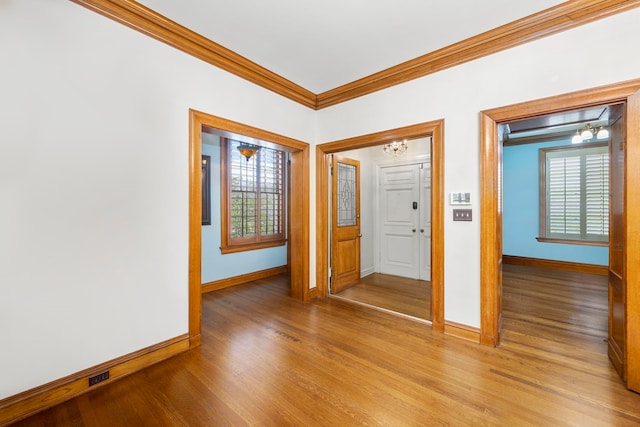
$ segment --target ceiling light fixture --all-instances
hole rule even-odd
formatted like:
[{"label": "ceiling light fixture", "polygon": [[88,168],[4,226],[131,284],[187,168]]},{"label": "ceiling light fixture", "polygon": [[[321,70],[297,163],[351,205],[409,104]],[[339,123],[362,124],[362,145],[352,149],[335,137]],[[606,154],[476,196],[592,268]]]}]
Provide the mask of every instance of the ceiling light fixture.
[{"label": "ceiling light fixture", "polygon": [[244,143],[240,143],[237,148],[238,151],[246,158],[247,162],[248,162],[250,158],[256,154],[256,153],[260,148],[261,147],[255,145]]},{"label": "ceiling light fixture", "polygon": [[402,141],[394,141],[383,146],[383,149],[385,153],[396,156],[400,155],[406,152],[408,147],[407,140],[406,139]]},{"label": "ceiling light fixture", "polygon": [[609,136],[609,131],[601,125],[597,131],[588,123],[582,128],[577,130],[571,141],[573,145],[592,139],[596,134],[596,139],[607,139]]}]

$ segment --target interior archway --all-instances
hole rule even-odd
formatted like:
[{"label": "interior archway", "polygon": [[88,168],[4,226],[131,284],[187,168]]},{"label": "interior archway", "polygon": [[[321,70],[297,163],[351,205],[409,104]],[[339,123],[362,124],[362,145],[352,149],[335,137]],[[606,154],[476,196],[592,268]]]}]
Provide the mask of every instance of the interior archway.
[{"label": "interior archway", "polygon": [[311,298],[308,285],[309,268],[309,145],[300,141],[270,132],[194,110],[190,110],[189,165],[189,335],[191,348],[201,343],[201,249],[202,245],[201,224],[202,203],[201,196],[201,173],[202,135],[203,129],[210,128],[230,135],[237,134],[269,142],[276,148],[291,153],[291,180],[292,184],[289,203],[290,209],[290,233],[288,238],[289,250],[291,257],[290,268],[291,296],[302,301]]},{"label": "interior archway", "polygon": [[[627,330],[631,331],[638,327],[640,296],[636,286],[640,278],[640,268],[635,261],[640,255],[640,243],[637,238],[628,238],[640,232],[640,217],[632,207],[640,206],[640,164],[640,107],[637,94],[640,89],[640,79],[498,108],[481,112],[481,237],[480,241],[481,247],[481,325],[480,340],[483,345],[498,346],[500,339],[502,301],[501,286],[502,250],[502,146],[498,134],[498,124],[568,110],[575,110],[598,105],[627,102],[627,177],[626,200],[627,209],[626,224],[626,246],[627,256],[626,267],[627,283],[634,285],[627,287]],[[628,386],[640,384],[640,367],[637,358],[628,357],[629,371]],[[640,355],[640,341],[628,338],[628,354]]]},{"label": "interior archway", "polygon": [[444,321],[444,148],[443,143],[444,119],[419,124],[327,143],[316,146],[316,214],[317,228],[316,251],[316,283],[319,296],[328,296],[328,241],[329,235],[328,198],[329,154],[355,149],[390,143],[394,140],[410,139],[431,136],[432,188],[432,288],[432,329],[442,332],[445,328]]}]

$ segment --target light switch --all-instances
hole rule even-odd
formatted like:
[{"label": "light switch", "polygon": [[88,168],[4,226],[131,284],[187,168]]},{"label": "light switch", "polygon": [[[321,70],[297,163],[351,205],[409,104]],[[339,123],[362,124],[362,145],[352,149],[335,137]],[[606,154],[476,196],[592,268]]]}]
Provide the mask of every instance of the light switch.
[{"label": "light switch", "polygon": [[453,209],[453,221],[472,221],[472,209]]}]

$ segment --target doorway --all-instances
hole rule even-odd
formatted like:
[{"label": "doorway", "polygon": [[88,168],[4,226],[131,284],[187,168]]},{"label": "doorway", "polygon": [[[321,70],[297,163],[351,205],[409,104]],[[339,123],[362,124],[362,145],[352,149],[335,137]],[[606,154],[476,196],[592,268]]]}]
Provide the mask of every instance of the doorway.
[{"label": "doorway", "polygon": [[[607,336],[608,322],[607,271],[609,263],[609,182],[610,158],[609,139],[618,133],[616,124],[621,118],[621,104],[596,106],[585,109],[560,112],[499,124],[503,148],[502,182],[503,226],[503,262],[502,305],[504,318],[501,342],[507,347],[527,342],[543,351],[553,348],[553,354],[543,355],[550,358],[560,356],[578,363],[588,359],[607,366]],[[563,344],[554,348],[554,342]]]},{"label": "doorway", "polygon": [[[501,179],[502,163],[502,145],[499,133],[499,124],[561,111],[582,109],[597,105],[613,104],[623,102],[627,103],[626,132],[626,162],[625,171],[627,184],[624,190],[626,207],[640,206],[640,175],[639,171],[640,147],[640,80],[636,80],[589,90],[481,112],[481,272],[481,344],[493,346],[499,345],[502,314],[502,183]],[[635,261],[640,255],[640,241],[628,237],[640,232],[640,216],[629,208],[624,212],[617,213],[625,220],[623,230],[626,254],[622,265],[627,283],[633,284],[633,288],[627,287],[624,293],[626,312],[623,316],[625,324],[623,336],[626,341],[627,384],[630,389],[640,390],[640,341],[628,332],[640,326],[640,293],[636,289],[640,279],[640,268]]]},{"label": "doorway", "polygon": [[432,191],[431,219],[433,232],[431,243],[431,279],[432,285],[431,310],[432,326],[434,330],[444,332],[443,271],[444,267],[443,256],[444,244],[443,221],[443,201],[444,197],[443,180],[443,142],[442,138],[443,124],[441,120],[396,129],[318,145],[316,149],[316,195],[318,232],[316,250],[316,266],[318,295],[325,296],[329,295],[329,238],[330,222],[329,217],[330,207],[328,202],[329,188],[330,154],[362,148],[382,145],[400,139],[414,139],[426,137],[431,137]]},{"label": "doorway", "polygon": [[431,321],[430,245],[431,224],[430,157],[430,137],[405,140],[403,153],[387,152],[380,145],[332,154],[331,197],[329,201],[331,208],[331,274],[330,285],[331,295],[353,302],[413,317],[420,320]]},{"label": "doorway", "polygon": [[202,131],[213,130],[219,135],[230,138],[241,135],[263,141],[269,141],[270,147],[288,152],[290,156],[290,176],[291,182],[289,206],[290,228],[288,243],[291,254],[289,269],[292,297],[301,300],[308,300],[314,297],[316,293],[308,288],[309,265],[309,146],[304,142],[194,110],[190,110],[189,165],[189,333],[190,347],[199,346],[201,341],[201,299],[202,285],[201,281],[202,247],[202,191],[201,187],[202,149]]}]

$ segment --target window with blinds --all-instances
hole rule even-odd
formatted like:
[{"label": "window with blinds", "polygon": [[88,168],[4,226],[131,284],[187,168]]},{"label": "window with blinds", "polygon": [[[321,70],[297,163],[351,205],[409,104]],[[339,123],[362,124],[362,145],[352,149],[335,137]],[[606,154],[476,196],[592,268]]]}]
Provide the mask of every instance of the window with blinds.
[{"label": "window with blinds", "polygon": [[222,138],[221,150],[222,168],[222,239],[221,249],[223,253],[241,251],[285,244],[285,168],[286,153],[280,151],[263,147],[247,160],[237,149],[240,142]]},{"label": "window with blinds", "polygon": [[565,147],[545,149],[540,150],[541,181],[540,202],[540,236],[538,240],[549,241],[572,241],[582,243],[602,244],[608,242],[609,226],[609,159],[608,146],[604,144],[591,144],[578,147]]}]

